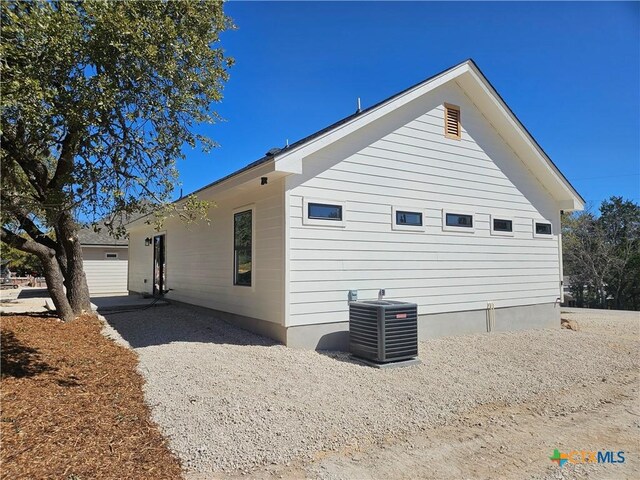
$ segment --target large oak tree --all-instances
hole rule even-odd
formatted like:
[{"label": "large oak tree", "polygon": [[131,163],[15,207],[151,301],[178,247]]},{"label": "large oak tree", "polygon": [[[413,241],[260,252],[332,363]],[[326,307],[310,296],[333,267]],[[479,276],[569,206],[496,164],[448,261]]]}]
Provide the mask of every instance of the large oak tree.
[{"label": "large oak tree", "polygon": [[52,1],[3,1],[1,4],[1,187],[2,215],[1,240],[10,246],[37,256],[42,263],[49,292],[61,318],[68,321],[91,307],[77,234],[79,219],[93,221],[108,219],[106,224],[115,229],[117,223],[109,221],[124,214],[148,210],[167,203],[177,178],[176,161],[183,157],[184,146],[211,148],[212,141],[195,133],[198,124],[215,122],[212,104],[221,100],[221,91],[232,62],[219,45],[219,34],[232,26],[221,1],[202,0],[158,1]]}]

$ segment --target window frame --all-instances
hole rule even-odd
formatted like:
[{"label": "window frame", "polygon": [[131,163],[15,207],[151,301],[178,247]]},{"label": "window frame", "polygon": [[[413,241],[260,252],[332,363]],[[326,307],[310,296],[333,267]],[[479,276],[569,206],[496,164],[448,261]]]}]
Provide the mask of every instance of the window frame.
[{"label": "window frame", "polygon": [[[500,236],[507,236],[514,237],[514,232],[515,222],[514,217],[503,215],[496,215],[490,214],[490,231],[491,235]],[[503,231],[494,229],[494,220],[499,220],[510,221],[512,227],[511,231]]]},{"label": "window frame", "polygon": [[[542,238],[551,239],[555,236],[554,235],[553,223],[549,221],[545,220],[539,220],[533,219],[532,222],[532,229],[533,237],[536,238]],[[536,224],[545,224],[550,226],[550,233],[548,234],[541,234],[537,233],[537,231]]]},{"label": "window frame", "polygon": [[[451,104],[444,102],[444,131],[445,137],[451,139],[460,141],[462,138],[461,113],[461,109],[459,106]],[[457,123],[458,135],[454,135],[449,133],[447,128],[448,124],[448,110],[453,110],[458,112],[458,119]]]},{"label": "window frame", "polygon": [[[232,251],[232,285],[238,288],[255,290],[256,280],[256,261],[255,228],[256,224],[255,213],[255,204],[251,204],[234,209],[231,216],[231,239],[232,243],[231,247]],[[251,275],[249,284],[239,283],[237,281],[237,265],[236,240],[235,219],[237,215],[246,212],[251,212]]]},{"label": "window frame", "polygon": [[[117,252],[105,252],[105,260],[119,260],[119,253]],[[108,255],[115,255],[115,257],[111,257]]]},{"label": "window frame", "polygon": [[[424,232],[426,228],[426,217],[427,219],[426,211],[423,209],[412,207],[391,206],[391,218],[392,230],[405,231]],[[421,225],[417,225],[397,224],[397,213],[399,212],[416,213],[421,215]]]},{"label": "window frame", "polygon": [[[442,227],[443,231],[450,231],[470,233],[474,233],[476,226],[476,214],[470,211],[462,209],[452,208],[454,209],[442,209]],[[446,218],[447,214],[452,215],[463,215],[472,217],[472,226],[470,227],[461,226],[447,225]]]},{"label": "window frame", "polygon": [[[326,199],[311,198],[303,197],[303,206],[302,219],[303,225],[336,227],[346,227],[346,202]],[[340,207],[341,208],[342,216],[341,220],[326,218],[317,218],[309,217],[309,204],[317,204]]]}]

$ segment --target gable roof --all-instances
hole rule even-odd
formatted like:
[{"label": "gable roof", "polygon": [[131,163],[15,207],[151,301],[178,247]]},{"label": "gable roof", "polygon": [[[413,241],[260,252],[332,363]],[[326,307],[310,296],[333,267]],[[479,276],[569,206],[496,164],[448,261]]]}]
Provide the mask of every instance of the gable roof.
[{"label": "gable roof", "polygon": [[86,226],[81,228],[78,232],[78,238],[82,246],[127,246],[128,242],[127,238],[115,238],[114,236],[110,235],[108,229],[103,221],[96,224],[96,226],[99,231],[95,231],[94,226]]},{"label": "gable roof", "polygon": [[230,174],[195,190],[192,195],[214,187],[223,189],[232,188],[242,181],[255,178],[270,172],[301,173],[301,162],[304,157],[367,125],[384,115],[450,81],[454,81],[473,98],[477,105],[501,133],[507,132],[506,138],[511,140],[510,145],[519,155],[532,172],[558,201],[561,208],[567,211],[584,209],[585,201],[518,118],[472,59],[468,59],[452,67],[438,73],[365,109],[356,112],[314,133],[280,149],[272,149],[261,158]]},{"label": "gable roof", "polygon": [[127,246],[129,243],[126,238],[116,238],[109,234],[109,231],[103,221],[95,225],[100,230],[96,232],[92,226],[82,227],[78,232],[78,240],[80,240],[80,245],[85,246],[96,246],[100,245],[111,246]]}]

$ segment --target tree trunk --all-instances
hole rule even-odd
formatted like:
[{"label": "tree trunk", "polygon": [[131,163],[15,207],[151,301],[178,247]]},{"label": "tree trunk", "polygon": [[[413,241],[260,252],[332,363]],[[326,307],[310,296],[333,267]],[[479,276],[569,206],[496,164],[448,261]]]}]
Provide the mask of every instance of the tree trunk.
[{"label": "tree trunk", "polygon": [[70,214],[67,211],[60,214],[58,222],[58,230],[61,236],[58,240],[64,248],[65,257],[66,261],[65,284],[67,291],[66,295],[73,311],[77,315],[91,311],[90,295],[83,267],[83,263],[81,246],[77,234],[77,226]]},{"label": "tree trunk", "polygon": [[21,237],[4,228],[0,228],[0,239],[7,244],[22,251],[34,254],[39,258],[43,268],[48,291],[55,306],[59,317],[66,322],[74,319],[75,315],[73,310],[64,291],[63,285],[64,279],[56,258],[56,254],[55,250],[33,240]]},{"label": "tree trunk", "polygon": [[54,254],[49,255],[39,255],[43,268],[48,291],[55,306],[59,317],[66,322],[73,320],[76,316],[66,295],[63,288],[64,280],[58,264]]}]

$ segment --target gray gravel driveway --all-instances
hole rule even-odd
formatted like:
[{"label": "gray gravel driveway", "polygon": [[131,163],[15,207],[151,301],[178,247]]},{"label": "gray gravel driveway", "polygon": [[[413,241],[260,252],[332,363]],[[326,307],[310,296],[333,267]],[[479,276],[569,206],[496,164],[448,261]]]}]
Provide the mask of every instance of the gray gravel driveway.
[{"label": "gray gravel driveway", "polygon": [[[316,458],[320,452],[351,448],[418,433],[446,422],[465,411],[486,403],[515,404],[579,383],[589,386],[620,372],[637,375],[640,317],[635,313],[610,322],[615,330],[609,338],[596,319],[581,321],[582,331],[542,330],[461,336],[428,341],[420,344],[421,365],[402,369],[378,370],[350,361],[344,353],[293,350],[229,325],[203,310],[173,305],[106,316],[110,325],[140,356],[139,368],[146,380],[146,398],[152,408],[152,415],[189,472],[199,473],[251,471],[258,467]],[[591,401],[587,395],[577,401],[579,408],[588,408]]]}]

